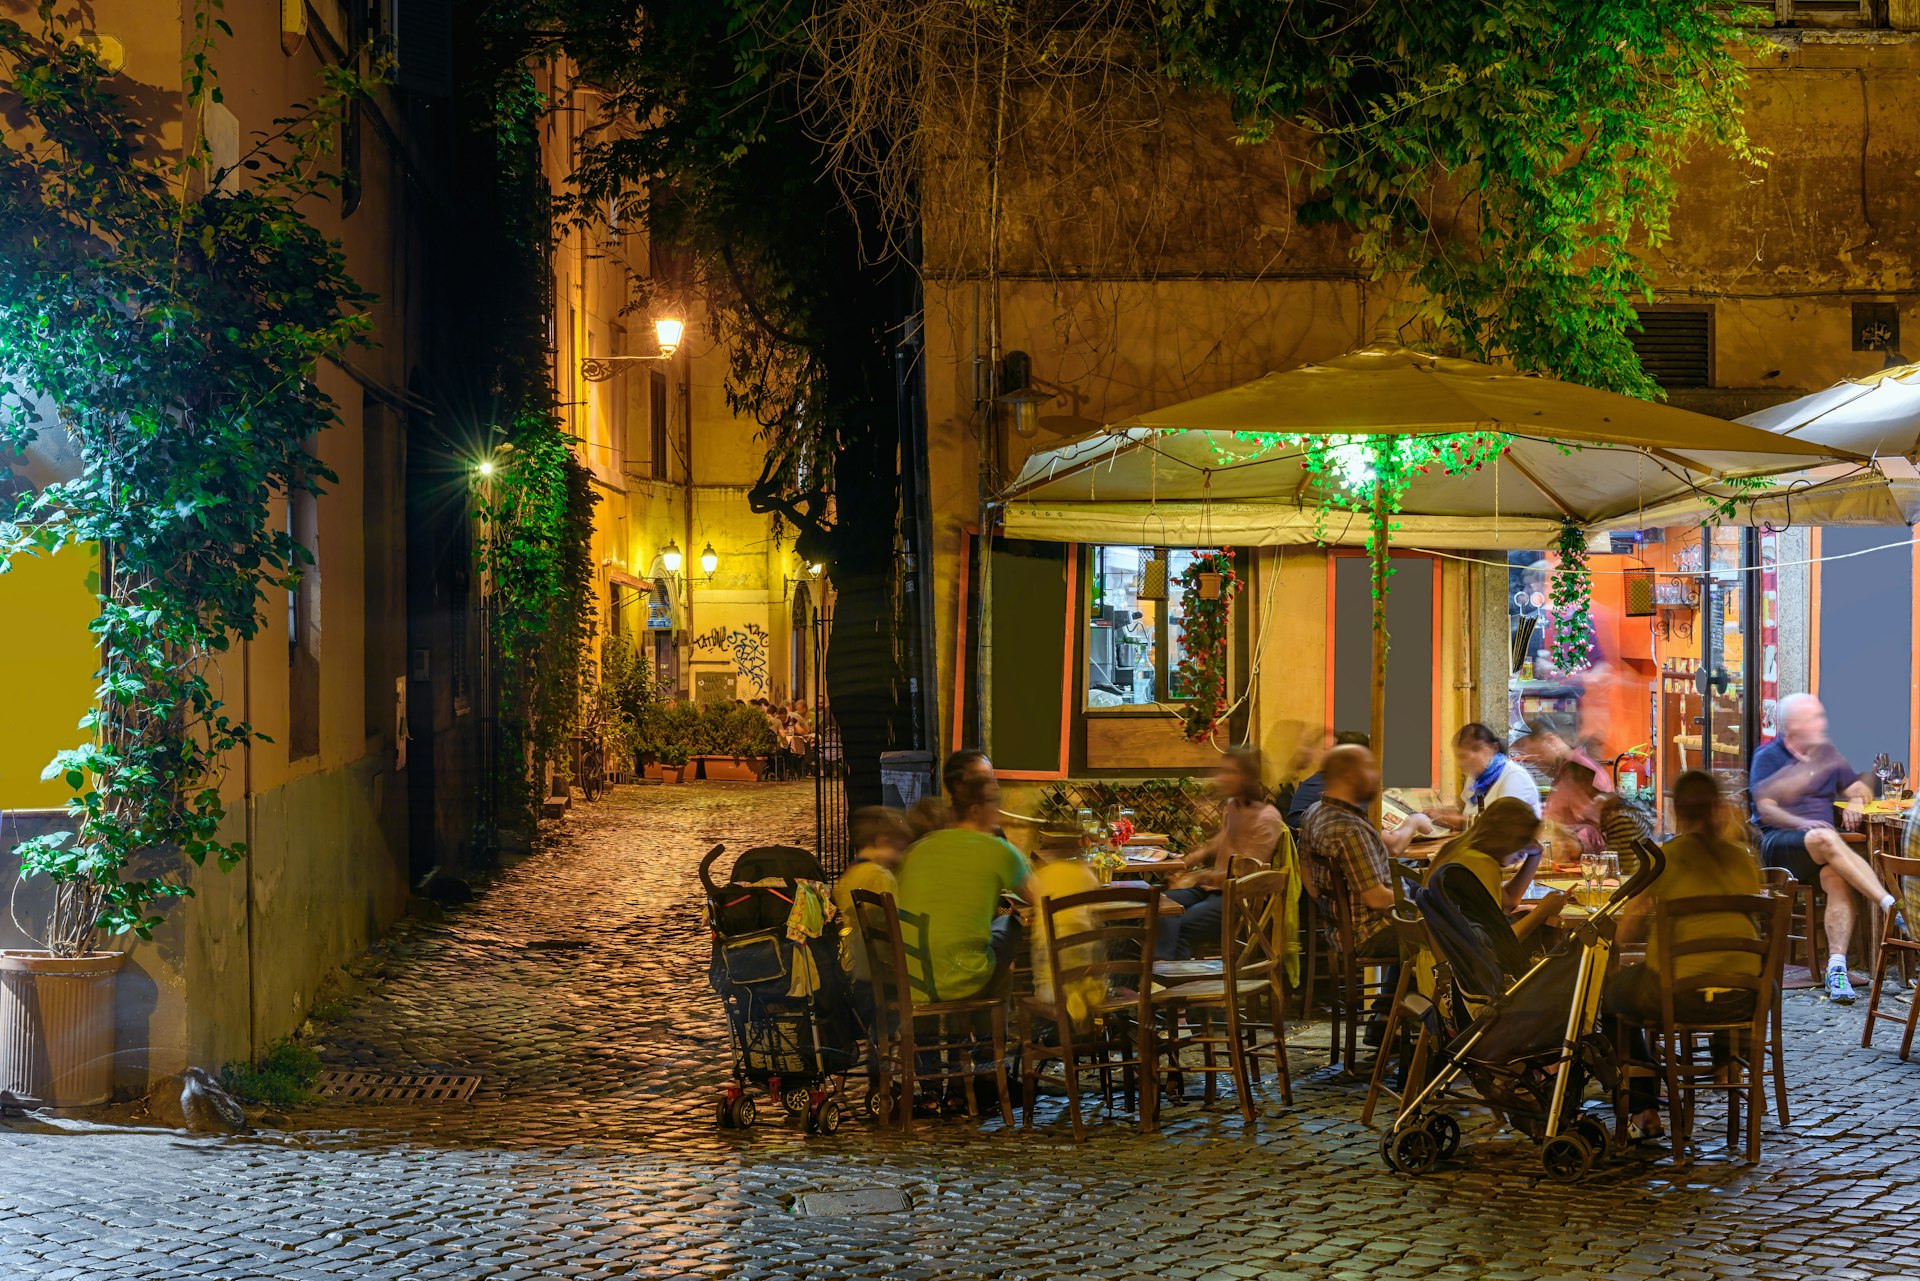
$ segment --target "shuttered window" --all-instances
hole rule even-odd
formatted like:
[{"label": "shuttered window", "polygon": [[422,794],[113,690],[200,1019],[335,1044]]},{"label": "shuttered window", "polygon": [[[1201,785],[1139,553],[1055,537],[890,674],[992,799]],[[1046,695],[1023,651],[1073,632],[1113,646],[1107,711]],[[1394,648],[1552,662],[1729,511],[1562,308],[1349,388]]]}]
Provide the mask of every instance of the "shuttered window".
[{"label": "shuttered window", "polygon": [[1643,369],[1659,386],[1670,388],[1701,388],[1712,386],[1712,313],[1709,307],[1652,308],[1639,312],[1639,327],[1629,331],[1629,337]]}]

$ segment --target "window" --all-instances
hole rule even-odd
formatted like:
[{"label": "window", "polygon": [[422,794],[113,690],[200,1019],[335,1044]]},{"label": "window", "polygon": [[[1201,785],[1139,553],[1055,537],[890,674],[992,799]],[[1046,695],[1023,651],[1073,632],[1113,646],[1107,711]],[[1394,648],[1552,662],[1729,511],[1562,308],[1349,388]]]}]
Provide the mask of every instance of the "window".
[{"label": "window", "polygon": [[1710,307],[1664,306],[1639,310],[1635,327],[1627,335],[1644,371],[1662,388],[1700,388],[1713,386],[1713,314]]},{"label": "window", "polygon": [[1092,566],[1087,637],[1087,709],[1150,705],[1185,698],[1174,672],[1181,656],[1177,639],[1181,622],[1178,577],[1195,560],[1195,550],[1127,546],[1097,546],[1091,549]]},{"label": "window", "polygon": [[667,480],[668,428],[668,382],[664,374],[653,372],[650,376],[649,390],[650,448],[649,458],[650,474],[654,480]]}]

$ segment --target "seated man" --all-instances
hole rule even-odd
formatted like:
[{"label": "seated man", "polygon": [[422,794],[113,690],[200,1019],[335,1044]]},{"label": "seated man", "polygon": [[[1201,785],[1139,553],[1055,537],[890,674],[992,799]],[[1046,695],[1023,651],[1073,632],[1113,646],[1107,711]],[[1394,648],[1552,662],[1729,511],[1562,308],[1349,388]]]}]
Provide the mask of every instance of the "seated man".
[{"label": "seated man", "polygon": [[1013,891],[1032,901],[1029,866],[1024,856],[996,833],[1001,791],[991,770],[961,778],[953,789],[953,825],[928,834],[913,845],[897,875],[896,903],[900,911],[926,918],[930,991],[922,998],[930,1002],[965,999],[981,993],[1010,959],[1017,942],[1014,919],[1002,912],[1002,895]]},{"label": "seated man", "polygon": [[[1836,803],[1842,799],[1866,801],[1871,794],[1829,738],[1827,716],[1819,699],[1807,694],[1791,694],[1778,703],[1779,736],[1755,753],[1749,775],[1754,820],[1760,831],[1760,865],[1787,869],[1801,884],[1819,884],[1826,893],[1825,928],[1830,954],[1824,983],[1830,1001],[1850,1005],[1856,998],[1847,969],[1847,952],[1854,928],[1854,891],[1885,911],[1895,902],[1866,862],[1848,846],[1834,826]],[[1860,827],[1860,814],[1848,812],[1841,819],[1849,830]]]},{"label": "seated man", "polygon": [[[1395,903],[1388,842],[1368,819],[1367,808],[1380,791],[1380,772],[1371,750],[1358,745],[1341,745],[1329,751],[1323,765],[1324,782],[1322,798],[1308,813],[1302,827],[1303,856],[1310,865],[1337,867],[1344,878],[1353,935],[1348,942],[1356,959],[1378,961],[1399,957],[1398,939],[1390,926],[1390,911]],[[1375,1026],[1368,1028],[1368,1044],[1376,1044],[1387,998],[1380,999],[1374,1011]]]},{"label": "seated man", "polygon": [[[1713,776],[1694,769],[1675,780],[1673,803],[1677,835],[1663,847],[1666,863],[1661,875],[1628,905],[1620,921],[1615,940],[1622,945],[1648,936],[1653,907],[1657,902],[1716,895],[1759,895],[1763,889],[1753,851],[1724,839],[1726,803]],[[1605,1011],[1643,1022],[1661,1017],[1659,939],[1648,937],[1646,963],[1621,968],[1608,983],[1604,1000]],[[1739,913],[1710,913],[1674,921],[1674,940],[1757,936],[1751,919]],[[1710,974],[1758,974],[1761,959],[1751,953],[1698,954],[1683,958],[1676,967],[1676,978]],[[1645,1075],[1630,1078],[1632,1122],[1644,1138],[1659,1136],[1658,1079]],[[1751,1006],[1714,1008],[1705,1000],[1676,1001],[1676,1015],[1680,1020],[1721,1021],[1751,1016]],[[1636,1034],[1635,1057],[1646,1060],[1644,1038]],[[1715,1046],[1716,1057],[1725,1053],[1724,1047]]]},{"label": "seated man", "polygon": [[[1449,843],[1434,860],[1428,875],[1453,862],[1472,870],[1494,901],[1510,916],[1520,909],[1541,855],[1536,836],[1542,822],[1524,802],[1510,796],[1492,802],[1465,833]],[[1517,937],[1525,938],[1565,903],[1565,894],[1550,895],[1513,926]],[[1519,869],[1508,879],[1504,869],[1517,864]]]},{"label": "seated man", "polygon": [[1162,960],[1183,960],[1191,956],[1194,943],[1219,936],[1224,905],[1222,892],[1235,856],[1256,857],[1264,866],[1270,863],[1279,840],[1281,820],[1277,809],[1266,799],[1259,751],[1249,747],[1229,748],[1212,781],[1216,791],[1225,797],[1223,822],[1219,831],[1209,840],[1184,855],[1181,861],[1187,871],[1179,876],[1166,896],[1184,905],[1182,915],[1159,918],[1156,957]]}]

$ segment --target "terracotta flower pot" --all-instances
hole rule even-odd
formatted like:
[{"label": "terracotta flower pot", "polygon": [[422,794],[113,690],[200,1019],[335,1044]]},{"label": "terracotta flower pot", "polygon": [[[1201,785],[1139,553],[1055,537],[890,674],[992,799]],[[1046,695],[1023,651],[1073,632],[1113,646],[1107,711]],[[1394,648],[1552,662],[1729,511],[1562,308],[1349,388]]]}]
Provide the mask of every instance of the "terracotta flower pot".
[{"label": "terracotta flower pot", "polygon": [[0,950],[0,1088],[45,1106],[83,1106],[107,1102],[111,1096],[115,1024],[115,983],[125,952],[94,953],[74,958],[60,958],[43,951]]},{"label": "terracotta flower pot", "polygon": [[679,783],[684,781],[687,765],[668,765],[653,761],[647,761],[642,769],[645,778],[665,783]]},{"label": "terracotta flower pot", "polygon": [[759,781],[764,773],[766,762],[764,757],[750,757],[715,755],[708,755],[697,758],[702,762],[703,776],[710,781]]}]

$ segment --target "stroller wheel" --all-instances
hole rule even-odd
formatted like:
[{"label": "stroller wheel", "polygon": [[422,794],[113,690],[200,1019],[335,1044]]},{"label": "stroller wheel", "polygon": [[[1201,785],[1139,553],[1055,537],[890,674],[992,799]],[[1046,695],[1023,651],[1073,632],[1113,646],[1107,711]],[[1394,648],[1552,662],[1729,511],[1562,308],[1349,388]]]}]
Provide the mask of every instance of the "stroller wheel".
[{"label": "stroller wheel", "polygon": [[757,1119],[757,1106],[751,1098],[743,1094],[734,1101],[731,1108],[731,1122],[736,1128],[746,1129],[752,1127]]},{"label": "stroller wheel", "polygon": [[1555,1183],[1576,1183],[1590,1171],[1593,1160],[1593,1149],[1579,1133],[1569,1132],[1548,1139],[1542,1149],[1542,1164],[1547,1177]]},{"label": "stroller wheel", "polygon": [[808,1130],[823,1135],[831,1135],[837,1132],[843,1120],[843,1113],[838,1101],[830,1097],[821,1102],[818,1108],[811,1113],[808,1120]]},{"label": "stroller wheel", "polygon": [[1572,1127],[1573,1132],[1585,1139],[1592,1152],[1592,1159],[1595,1164],[1608,1160],[1611,1150],[1611,1134],[1607,1126],[1598,1119],[1590,1115],[1582,1115],[1576,1119]]},{"label": "stroller wheel", "polygon": [[1426,1120],[1425,1129],[1434,1141],[1438,1159],[1448,1159],[1455,1155],[1461,1142],[1462,1132],[1458,1120],[1449,1113],[1435,1113]]},{"label": "stroller wheel", "polygon": [[[876,1088],[870,1088],[864,1092],[860,1110],[862,1115],[869,1119],[881,1119],[886,1112],[884,1095]],[[896,1087],[892,1094],[896,1101],[898,1092]]]},{"label": "stroller wheel", "polygon": [[723,1096],[717,1102],[715,1108],[715,1124],[721,1129],[732,1128],[734,1124],[730,1101]]},{"label": "stroller wheel", "polygon": [[1418,1176],[1430,1172],[1439,1158],[1438,1146],[1433,1135],[1423,1127],[1387,1133],[1381,1139],[1381,1154],[1389,1168],[1401,1173]]},{"label": "stroller wheel", "polygon": [[780,1101],[785,1112],[792,1117],[799,1117],[807,1112],[810,1104],[810,1091],[804,1087],[787,1087],[781,1091]]}]

